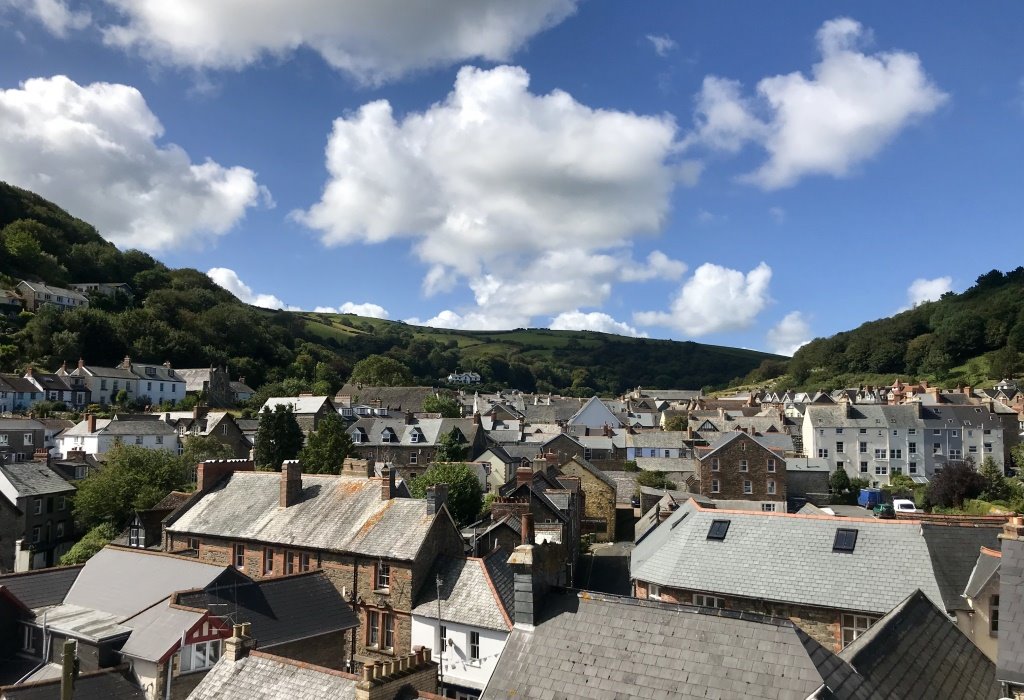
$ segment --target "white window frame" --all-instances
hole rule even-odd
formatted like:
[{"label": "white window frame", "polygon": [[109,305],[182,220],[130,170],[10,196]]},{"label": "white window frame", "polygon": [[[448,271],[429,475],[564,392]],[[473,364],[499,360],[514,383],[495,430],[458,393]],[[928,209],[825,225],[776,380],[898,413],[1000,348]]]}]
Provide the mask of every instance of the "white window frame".
[{"label": "white window frame", "polygon": [[22,651],[31,652],[35,652],[35,648],[36,628],[27,624],[22,624],[21,649]]},{"label": "white window frame", "polygon": [[843,614],[841,617],[841,636],[842,646],[845,647],[865,632],[876,621],[869,616],[852,614]]},{"label": "white window frame", "polygon": [[23,436],[23,443],[25,446],[34,445],[34,435],[30,432],[26,432]]},{"label": "white window frame", "polygon": [[391,567],[389,563],[380,561],[375,568],[374,581],[375,590],[386,591],[390,590]]},{"label": "white window frame", "polygon": [[720,481],[717,479],[711,479],[711,493],[720,493]]},{"label": "white window frame", "polygon": [[776,472],[776,462],[774,458],[768,458],[766,467],[768,472]]},{"label": "white window frame", "polygon": [[34,514],[38,515],[42,514],[43,508],[43,499],[36,497],[33,502],[33,506]]},{"label": "white window frame", "polygon": [[744,459],[739,460],[739,472],[749,472],[749,465],[748,460]]},{"label": "white window frame", "polygon": [[144,528],[134,522],[129,526],[129,547],[144,547],[145,543],[145,535]]},{"label": "white window frame", "polygon": [[179,672],[184,675],[208,670],[214,666],[222,655],[222,639],[213,639],[184,646],[179,652]]},{"label": "white window frame", "polygon": [[773,478],[767,481],[767,493],[770,495],[776,495],[776,482]]},{"label": "white window frame", "polygon": [[752,494],[752,481],[748,480],[744,480],[743,485],[743,492],[746,496]]},{"label": "white window frame", "polygon": [[704,594],[694,593],[692,598],[693,600],[693,605],[704,607],[720,608],[724,608],[724,602],[722,598]]},{"label": "white window frame", "polygon": [[829,452],[827,448],[818,448],[818,458],[823,459],[827,459],[829,455]]},{"label": "white window frame", "polygon": [[242,571],[245,571],[245,557],[246,549],[244,544],[240,543],[235,543],[233,547],[233,560],[235,568]]},{"label": "white window frame", "polygon": [[761,507],[762,512],[776,512],[776,503],[762,503],[762,509]]},{"label": "white window frame", "polygon": [[648,600],[661,600],[661,592],[659,584],[648,583]]},{"label": "white window frame", "polygon": [[711,460],[711,471],[716,472],[720,471],[720,465],[719,458],[713,457]]}]

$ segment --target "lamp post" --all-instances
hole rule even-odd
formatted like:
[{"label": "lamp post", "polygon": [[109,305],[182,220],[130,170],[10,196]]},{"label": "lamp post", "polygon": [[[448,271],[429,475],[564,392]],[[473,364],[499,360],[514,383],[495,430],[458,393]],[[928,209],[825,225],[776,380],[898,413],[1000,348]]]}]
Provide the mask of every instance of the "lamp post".
[{"label": "lamp post", "polygon": [[443,669],[444,661],[443,657],[446,646],[446,641],[443,637],[442,632],[443,628],[441,614],[441,589],[443,580],[440,574],[436,574],[436,586],[438,610],[438,626],[439,648],[438,656],[439,674],[439,688],[441,697],[445,697],[443,674]]}]

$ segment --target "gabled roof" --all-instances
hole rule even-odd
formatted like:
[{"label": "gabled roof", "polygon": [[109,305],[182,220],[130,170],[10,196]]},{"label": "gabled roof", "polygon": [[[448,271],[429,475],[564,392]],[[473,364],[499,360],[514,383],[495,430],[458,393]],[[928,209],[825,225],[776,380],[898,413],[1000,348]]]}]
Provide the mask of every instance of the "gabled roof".
[{"label": "gabled roof", "polygon": [[730,431],[721,434],[705,448],[698,448],[698,459],[702,461],[713,455],[721,449],[737,439],[746,438],[750,440],[763,449],[768,451],[776,456],[781,458],[782,454],[782,449],[773,445],[770,446],[759,437],[749,435],[740,431]]},{"label": "gabled roof", "polygon": [[187,379],[181,375],[179,371],[161,364],[131,363],[132,371],[139,379],[153,381],[174,382],[185,383],[187,388]]},{"label": "gabled roof", "polygon": [[76,491],[76,487],[64,479],[52,469],[43,462],[33,462],[17,462],[0,464],[0,491],[15,504],[17,498],[72,492]]},{"label": "gabled roof", "polygon": [[287,698],[291,700],[354,700],[356,696],[356,681],[354,676],[302,662],[251,651],[248,656],[234,662],[224,657],[207,674],[189,696],[189,700],[242,700]]},{"label": "gabled roof", "polygon": [[897,700],[916,698],[956,698],[960,700],[989,700],[1000,696],[994,664],[984,654],[925,594],[918,589],[841,651],[840,656],[876,687],[884,689],[887,697]]},{"label": "gabled roof", "polygon": [[56,296],[61,296],[80,301],[87,301],[87,297],[77,291],[48,285],[38,282],[31,282],[23,279],[18,286],[25,285],[34,293],[49,294]]},{"label": "gabled roof", "polygon": [[427,510],[424,500],[396,498],[381,500],[381,480],[349,475],[302,475],[302,491],[298,502],[286,508],[280,508],[280,474],[275,472],[235,472],[226,480],[169,519],[165,527],[168,532],[185,533],[340,552],[353,552],[369,556],[400,560],[413,560],[436,517]]},{"label": "gabled roof", "polygon": [[0,376],[0,381],[6,384],[10,387],[9,391],[21,393],[40,394],[42,390],[23,377],[16,375],[6,374]]},{"label": "gabled roof", "polygon": [[33,609],[58,604],[64,600],[68,592],[84,565],[75,566],[59,567],[5,575],[0,576],[0,584],[13,594],[28,608]]},{"label": "gabled roof", "polygon": [[699,608],[585,592],[548,593],[534,630],[514,628],[482,696],[483,700],[541,697],[546,689],[562,700],[638,698],[719,698],[725,700],[805,700],[824,686],[833,700],[883,698],[850,665],[829,652],[790,621],[711,608]]},{"label": "gabled roof", "polygon": [[[439,576],[442,582],[440,591],[441,607],[441,619],[470,626],[506,632],[513,628],[513,599],[512,572],[504,558],[507,554],[498,550],[482,558],[465,558],[439,557],[425,581],[432,582]],[[438,620],[438,591],[435,585],[423,585],[411,614]]]},{"label": "gabled roof", "polygon": [[[71,387],[58,375],[41,372],[34,370],[30,378],[36,380],[46,391],[70,391]],[[29,377],[24,378],[29,379]]]},{"label": "gabled roof", "polygon": [[71,376],[92,376],[104,378],[125,379],[136,381],[140,378],[130,371],[122,368],[103,367],[90,365],[85,365],[81,368],[76,368],[68,374]]},{"label": "gabled roof", "polygon": [[560,469],[564,469],[570,462],[577,464],[587,472],[602,482],[614,491],[617,490],[616,482],[590,462],[582,457],[578,456],[573,456],[565,464],[561,465]]},{"label": "gabled roof", "polygon": [[297,415],[315,414],[322,410],[326,404],[332,407],[331,410],[333,410],[331,399],[327,396],[299,396],[295,397],[269,397],[260,409],[259,413],[262,413],[264,409],[269,409],[272,413],[278,405],[291,406],[293,413]]},{"label": "gabled roof", "polygon": [[[631,578],[668,587],[755,599],[765,599],[815,607],[884,614],[919,587],[940,606],[944,601],[938,575],[919,520],[878,520],[871,518],[844,518],[703,508],[691,500],[681,506],[632,551]],[[858,530],[853,552],[835,551],[838,529]],[[712,520],[730,520],[730,527],[724,540],[707,539]],[[894,575],[893,552],[899,552],[898,575]]]},{"label": "gabled roof", "polygon": [[962,595],[977,561],[977,552],[983,547],[998,550],[1001,527],[990,527],[980,526],[972,527],[954,526],[924,522],[920,527],[930,555],[938,584],[942,595],[944,607],[947,611],[971,609]]},{"label": "gabled roof", "polygon": [[1001,560],[1001,551],[981,547],[976,563],[963,593],[964,597],[973,599],[977,597],[985,588],[993,578],[998,576]]}]

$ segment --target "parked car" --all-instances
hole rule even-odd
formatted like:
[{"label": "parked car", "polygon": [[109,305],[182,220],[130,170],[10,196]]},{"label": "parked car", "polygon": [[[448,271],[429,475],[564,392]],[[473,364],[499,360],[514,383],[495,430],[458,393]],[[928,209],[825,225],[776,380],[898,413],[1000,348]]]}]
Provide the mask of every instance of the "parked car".
[{"label": "parked car", "polygon": [[874,516],[881,519],[891,519],[895,517],[895,512],[892,504],[884,503],[880,503],[874,506],[873,511]]},{"label": "parked car", "polygon": [[893,507],[896,512],[905,513],[915,513],[919,512],[914,502],[909,499],[893,499]]}]

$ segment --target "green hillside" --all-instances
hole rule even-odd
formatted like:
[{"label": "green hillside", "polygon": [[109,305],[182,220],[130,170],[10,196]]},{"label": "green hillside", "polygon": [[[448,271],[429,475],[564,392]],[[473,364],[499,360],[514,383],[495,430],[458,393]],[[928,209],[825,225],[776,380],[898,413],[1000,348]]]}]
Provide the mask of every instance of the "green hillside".
[{"label": "green hillside", "polygon": [[226,365],[253,386],[275,383],[273,390],[333,392],[348,376],[354,364],[369,354],[384,354],[408,365],[417,383],[432,384],[455,369],[479,371],[487,385],[579,395],[620,392],[631,387],[690,387],[721,386],[765,364],[776,364],[781,358],[765,353],[685,342],[637,339],[598,333],[539,329],[475,332],[427,328],[356,316],[266,310],[245,305],[195,269],[170,269],[141,251],[121,251],[103,239],[95,229],[34,194],[0,182],[0,289],[13,287],[21,278],[61,285],[73,282],[126,282],[135,292],[134,299],[94,297],[89,308],[63,312],[48,309],[0,320],[0,370],[13,371],[32,363],[50,369],[82,357],[97,365],[117,364],[126,354],[139,362],[172,362],[175,367]]},{"label": "green hillside", "polygon": [[[897,376],[905,380],[928,380],[948,386],[958,384],[975,386],[1020,374],[1024,368],[1020,350],[1024,348],[1024,266],[1006,273],[994,270],[980,276],[973,287],[960,294],[948,293],[941,298],[887,318],[866,323],[853,330],[815,340],[800,349],[789,363],[787,374],[777,380],[777,385],[807,389],[838,388],[892,381]],[[757,381],[765,378],[757,375],[748,378]]]}]

